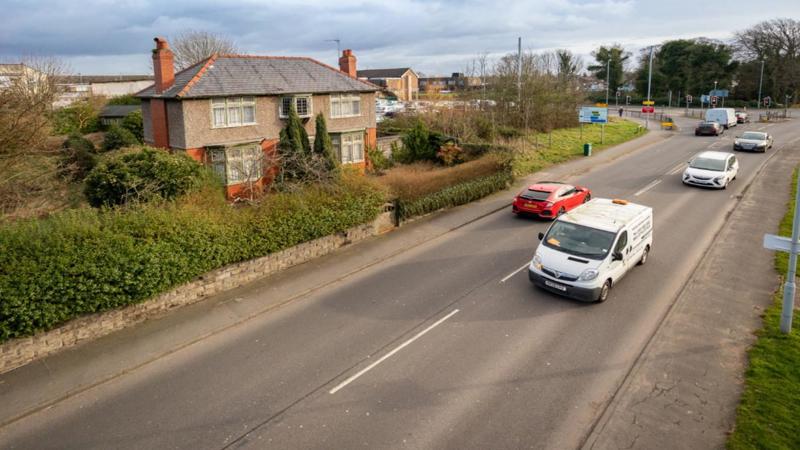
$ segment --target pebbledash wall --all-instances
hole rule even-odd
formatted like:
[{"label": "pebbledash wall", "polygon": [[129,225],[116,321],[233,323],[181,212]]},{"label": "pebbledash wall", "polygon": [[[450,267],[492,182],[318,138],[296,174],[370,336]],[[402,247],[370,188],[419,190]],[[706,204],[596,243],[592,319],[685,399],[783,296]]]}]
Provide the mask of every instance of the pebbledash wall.
[{"label": "pebbledash wall", "polygon": [[243,285],[282,270],[328,254],[339,248],[390,230],[394,227],[391,212],[383,212],[374,222],[354,227],[346,231],[307,242],[264,257],[227,266],[208,273],[193,281],[141,303],[123,308],[77,318],[55,329],[37,334],[31,337],[16,339],[0,344],[0,374],[4,373],[61,350],[108,334],[162,314],[169,310],[198,302],[208,297]]}]

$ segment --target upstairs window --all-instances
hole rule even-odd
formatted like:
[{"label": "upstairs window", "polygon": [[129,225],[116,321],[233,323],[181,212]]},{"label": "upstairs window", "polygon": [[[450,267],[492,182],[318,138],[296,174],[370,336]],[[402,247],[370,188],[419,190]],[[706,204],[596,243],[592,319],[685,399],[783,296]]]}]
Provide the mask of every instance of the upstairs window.
[{"label": "upstairs window", "polygon": [[357,95],[331,95],[331,118],[357,117],[361,115],[361,96],[356,94]]},{"label": "upstairs window", "polygon": [[293,105],[299,117],[304,118],[311,117],[313,113],[312,106],[311,95],[297,95],[299,96],[282,97],[279,109],[279,118],[288,118],[291,106]]},{"label": "upstairs window", "polygon": [[256,124],[255,113],[255,97],[232,97],[230,98],[216,98],[211,100],[212,108],[212,123],[213,128],[219,128],[243,126]]}]

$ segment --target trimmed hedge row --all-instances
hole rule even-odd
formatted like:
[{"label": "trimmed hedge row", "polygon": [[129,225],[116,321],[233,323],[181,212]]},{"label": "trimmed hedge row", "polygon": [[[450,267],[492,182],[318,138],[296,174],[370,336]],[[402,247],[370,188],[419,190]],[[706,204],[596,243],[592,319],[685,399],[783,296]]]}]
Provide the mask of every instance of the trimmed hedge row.
[{"label": "trimmed hedge row", "polygon": [[13,223],[0,227],[0,341],[33,334],[38,331],[51,329],[75,317],[141,302],[209,271],[225,265],[259,257],[374,220],[385,200],[384,193],[366,180],[346,177],[335,186],[308,188],[300,192],[270,195],[263,203],[252,207],[238,208],[228,204],[218,195],[206,192],[191,194],[177,202],[149,204],[111,210],[73,210],[44,219]]},{"label": "trimmed hedge row", "polygon": [[412,201],[398,201],[397,205],[400,218],[404,219],[429,213],[441,209],[465,204],[477,200],[507,187],[513,180],[513,176],[510,170],[503,170],[494,174],[454,185]]}]

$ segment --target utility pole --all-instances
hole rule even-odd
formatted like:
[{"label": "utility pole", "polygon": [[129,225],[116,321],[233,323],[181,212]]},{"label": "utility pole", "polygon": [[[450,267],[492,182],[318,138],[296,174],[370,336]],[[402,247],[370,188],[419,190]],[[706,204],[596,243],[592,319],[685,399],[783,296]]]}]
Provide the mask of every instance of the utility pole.
[{"label": "utility pole", "polygon": [[522,43],[521,37],[518,37],[518,42],[517,75],[518,99],[518,107],[521,108],[521,98],[522,76],[522,46],[521,41]]},{"label": "utility pole", "polygon": [[[649,62],[648,84],[647,95],[647,99],[649,103],[651,96],[652,67],[653,63],[654,52],[654,48],[652,45],[650,49]],[[649,125],[649,113],[645,113],[648,114],[645,116],[646,120],[646,124],[645,128],[647,129]]]},{"label": "utility pole", "polygon": [[669,90],[668,95],[668,109],[672,108],[671,107],[671,104],[672,92],[673,91]]},{"label": "utility pole", "polygon": [[761,108],[762,96],[762,86],[763,76],[765,61],[766,60],[762,59],[761,64],[760,77],[758,95],[758,103],[757,108]]}]

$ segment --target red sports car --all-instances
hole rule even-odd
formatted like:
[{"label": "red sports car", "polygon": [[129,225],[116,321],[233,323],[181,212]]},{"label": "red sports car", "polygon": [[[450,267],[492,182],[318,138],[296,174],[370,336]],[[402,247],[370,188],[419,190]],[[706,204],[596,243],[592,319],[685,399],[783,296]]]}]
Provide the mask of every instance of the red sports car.
[{"label": "red sports car", "polygon": [[516,214],[524,214],[537,215],[543,218],[554,218],[590,200],[591,192],[588,188],[556,182],[541,182],[530,186],[515,197],[512,206],[512,212]]}]

